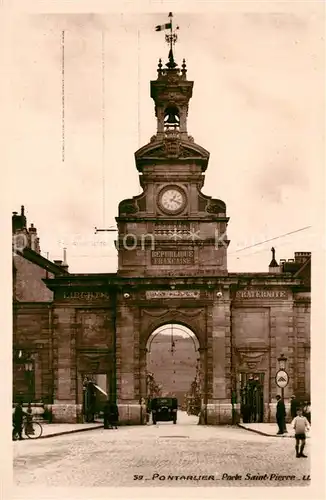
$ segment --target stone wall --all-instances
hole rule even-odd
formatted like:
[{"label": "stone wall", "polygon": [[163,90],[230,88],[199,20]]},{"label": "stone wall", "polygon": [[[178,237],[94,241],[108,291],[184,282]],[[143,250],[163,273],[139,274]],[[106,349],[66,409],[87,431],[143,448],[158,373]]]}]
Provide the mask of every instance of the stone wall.
[{"label": "stone wall", "polygon": [[[237,401],[240,401],[240,391],[241,385],[240,374],[261,373],[264,375],[264,404],[268,403],[270,399],[270,309],[267,307],[262,307],[250,305],[244,303],[242,308],[239,302],[237,306],[232,308],[232,330],[233,364],[235,380],[234,384],[237,394]],[[268,406],[265,406],[265,414],[268,419]]]},{"label": "stone wall", "polygon": [[53,414],[53,422],[76,422],[76,414],[72,407],[79,401],[76,401],[76,364],[74,327],[75,319],[75,312],[73,307],[57,306],[53,310],[53,359],[54,381],[54,404],[52,408]]},{"label": "stone wall", "polygon": [[[180,293],[167,298],[147,296],[142,289],[130,286],[103,292],[94,284],[90,291],[76,292],[71,289],[59,292],[54,303],[16,303],[14,317],[14,344],[23,348],[31,348],[35,354],[36,380],[36,395],[53,403],[53,421],[74,422],[81,419],[81,408],[83,397],[83,376],[104,374],[109,381],[108,392],[115,396],[115,377],[121,424],[141,424],[141,415],[139,401],[145,395],[146,346],[149,335],[158,327],[173,322],[188,326],[198,338],[201,367],[201,384],[204,393],[203,404],[206,408],[207,424],[232,424],[231,396],[236,385],[239,397],[240,374],[260,373],[264,375],[264,387],[265,421],[273,417],[270,405],[280,391],[275,385],[275,375],[278,368],[278,358],[282,352],[288,359],[286,368],[291,381],[285,391],[286,400],[296,390],[309,392],[310,302],[306,299],[293,298],[291,291],[282,292],[282,296],[265,291],[257,297],[256,292],[241,294],[235,300],[226,283],[221,286],[222,294],[210,287],[191,298]],[[196,288],[195,284],[189,283],[188,288]]]},{"label": "stone wall", "polygon": [[[34,366],[35,388],[34,401],[52,402],[53,389],[52,354],[51,323],[52,319],[51,304],[43,303],[39,304],[15,303],[13,310],[13,346],[17,354],[19,350],[30,352],[34,359]],[[19,359],[14,359],[13,366],[13,394],[14,398],[25,393],[27,389],[24,371],[24,363],[19,363]]]},{"label": "stone wall", "polygon": [[274,420],[274,406],[275,396],[282,393],[275,383],[275,375],[279,368],[278,359],[282,353],[287,359],[285,368],[289,376],[289,383],[283,391],[286,403],[298,386],[305,387],[305,381],[309,380],[308,372],[310,368],[307,361],[309,357],[310,311],[307,305],[294,303],[291,291],[286,289],[283,300],[276,299],[268,300],[268,292],[264,293],[262,299],[258,300],[249,294],[247,300],[234,300],[232,310],[232,338],[234,358],[233,362],[236,366],[238,397],[240,393],[239,373],[264,373],[264,421]]}]

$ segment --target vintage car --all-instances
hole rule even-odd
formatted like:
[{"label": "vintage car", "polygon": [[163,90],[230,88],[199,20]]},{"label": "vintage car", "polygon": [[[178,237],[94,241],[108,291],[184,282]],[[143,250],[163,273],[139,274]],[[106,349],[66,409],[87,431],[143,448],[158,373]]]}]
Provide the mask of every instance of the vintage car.
[{"label": "vintage car", "polygon": [[152,399],[151,403],[152,421],[154,425],[159,421],[172,421],[175,425],[177,421],[177,416],[178,402],[176,398],[170,397],[162,397],[160,398],[156,398]]}]

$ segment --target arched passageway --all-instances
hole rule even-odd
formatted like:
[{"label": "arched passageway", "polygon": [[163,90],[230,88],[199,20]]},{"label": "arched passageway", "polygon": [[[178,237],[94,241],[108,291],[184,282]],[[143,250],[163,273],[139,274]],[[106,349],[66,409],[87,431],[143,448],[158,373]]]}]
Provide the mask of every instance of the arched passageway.
[{"label": "arched passageway", "polygon": [[147,400],[157,397],[176,397],[178,400],[179,410],[186,412],[190,415],[199,415],[201,406],[202,390],[202,370],[199,345],[198,339],[191,329],[179,323],[169,323],[161,326],[155,329],[148,338],[146,348],[146,360],[147,382],[146,392]]}]

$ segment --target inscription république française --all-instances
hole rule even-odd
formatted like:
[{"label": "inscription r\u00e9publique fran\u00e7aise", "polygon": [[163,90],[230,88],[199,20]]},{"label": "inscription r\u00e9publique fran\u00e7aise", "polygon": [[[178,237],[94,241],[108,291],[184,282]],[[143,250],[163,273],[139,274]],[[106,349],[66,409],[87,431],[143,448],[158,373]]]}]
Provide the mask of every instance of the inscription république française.
[{"label": "inscription r\u00e9publique fran\u00e7aise", "polygon": [[152,260],[152,265],[190,265],[194,263],[194,250],[153,250],[151,254]]}]

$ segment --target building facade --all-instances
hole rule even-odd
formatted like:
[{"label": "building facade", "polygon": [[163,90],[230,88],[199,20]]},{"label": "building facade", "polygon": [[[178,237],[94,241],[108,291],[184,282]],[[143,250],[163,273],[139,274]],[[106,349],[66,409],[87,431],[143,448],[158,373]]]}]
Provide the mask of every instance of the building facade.
[{"label": "building facade", "polygon": [[[194,333],[198,342],[202,422],[212,425],[233,423],[239,418],[246,388],[252,384],[256,386],[255,398],[259,421],[270,421],[274,416],[273,398],[280,391],[274,382],[281,353],[287,360],[286,370],[290,380],[285,390],[285,400],[294,393],[305,399],[310,395],[310,252],[297,252],[292,261],[276,262],[274,251],[267,273],[229,273],[227,265],[227,253],[229,242],[227,235],[228,218],[225,202],[201,193],[210,154],[188,134],[187,123],[188,110],[194,83],[188,80],[185,62],[178,68],[171,51],[165,68],[159,60],[156,80],[151,81],[151,96],[154,101],[157,130],[151,141],[134,154],[143,193],[119,203],[117,226],[118,271],[113,274],[70,274],[65,262],[50,264],[46,276],[39,276],[45,300],[25,302],[16,292],[14,303],[14,352],[37,352],[37,359],[41,360],[35,380],[43,388],[35,392],[51,404],[54,422],[80,422],[83,417],[83,382],[86,378],[103,377],[108,395],[118,403],[121,424],[142,424],[141,398],[146,398],[146,358],[148,342],[153,332],[163,325],[174,323],[186,326]],[[34,313],[39,319],[27,325],[26,318],[32,318]]]}]

